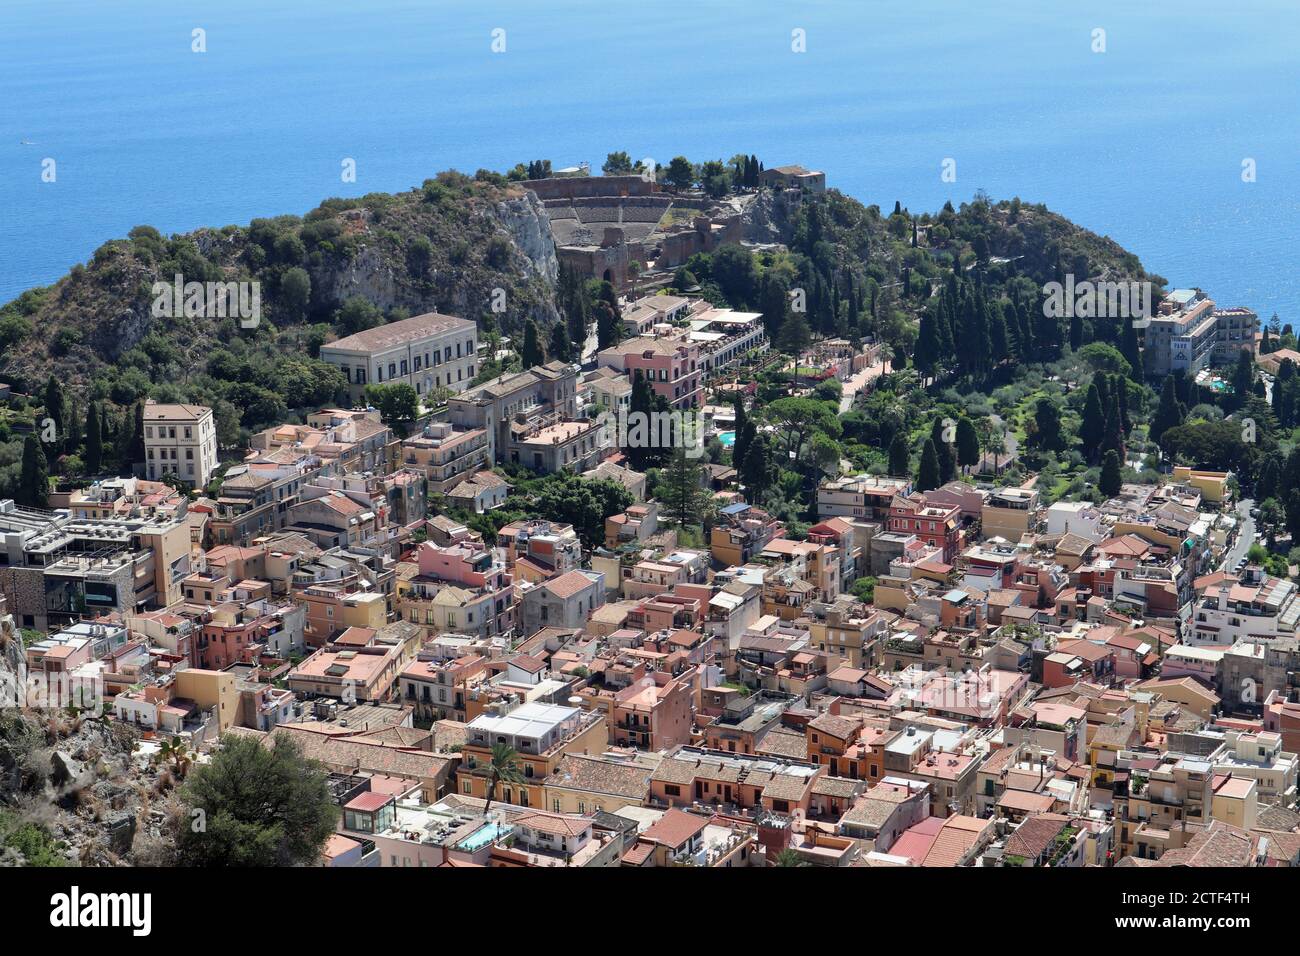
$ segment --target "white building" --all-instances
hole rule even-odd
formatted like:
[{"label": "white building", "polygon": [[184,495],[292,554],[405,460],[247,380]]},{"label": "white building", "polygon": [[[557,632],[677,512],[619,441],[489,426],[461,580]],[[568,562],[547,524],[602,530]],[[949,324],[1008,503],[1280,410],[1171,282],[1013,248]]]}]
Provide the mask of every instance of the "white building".
[{"label": "white building", "polygon": [[359,332],[320,347],[320,359],[339,368],[347,378],[350,401],[361,402],[368,384],[407,383],[421,395],[443,387],[458,393],[467,388],[477,372],[477,327],[473,321],[436,313],[429,313]]},{"label": "white building", "polygon": [[1281,636],[1294,636],[1300,616],[1300,595],[1295,584],[1285,579],[1268,576],[1254,566],[1246,568],[1239,580],[1230,577],[1209,587],[1193,608],[1191,644],[1230,646],[1241,640],[1267,642]]},{"label": "white building", "polygon": [[1089,502],[1067,502],[1061,501],[1053,504],[1046,511],[1046,532],[1049,536],[1070,533],[1096,543],[1102,542],[1108,535],[1108,530],[1104,524],[1101,512]]},{"label": "white building", "polygon": [[164,404],[148,401],[144,410],[145,475],[149,480],[160,480],[168,473],[174,474],[191,486],[204,487],[218,465],[217,445],[213,413],[209,407],[194,405]]}]

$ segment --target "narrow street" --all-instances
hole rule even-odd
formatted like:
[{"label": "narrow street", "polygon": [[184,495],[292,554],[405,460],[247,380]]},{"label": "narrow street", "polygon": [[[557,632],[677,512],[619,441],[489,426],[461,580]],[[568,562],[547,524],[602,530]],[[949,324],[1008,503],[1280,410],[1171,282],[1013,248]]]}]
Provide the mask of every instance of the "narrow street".
[{"label": "narrow street", "polygon": [[1234,570],[1238,560],[1245,555],[1255,541],[1256,533],[1255,521],[1250,515],[1250,509],[1254,507],[1254,499],[1242,499],[1238,504],[1236,510],[1241,526],[1236,539],[1226,555],[1221,569],[1230,573]]}]

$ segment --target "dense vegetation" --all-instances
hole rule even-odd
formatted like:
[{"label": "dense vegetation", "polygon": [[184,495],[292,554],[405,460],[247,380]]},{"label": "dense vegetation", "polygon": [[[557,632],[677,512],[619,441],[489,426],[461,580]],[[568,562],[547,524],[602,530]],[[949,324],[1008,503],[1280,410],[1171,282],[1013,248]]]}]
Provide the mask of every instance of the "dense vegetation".
[{"label": "dense vegetation", "polygon": [[[783,248],[730,245],[694,257],[676,271],[670,289],[697,290],[717,304],[762,312],[773,344],[794,359],[823,337],[878,344],[892,368],[841,415],[839,385],[794,362],[759,361],[745,367],[758,399],[747,418],[742,408],[732,449],[711,442],[706,461],[733,465],[749,495],[783,518],[797,535],[813,519],[817,481],[844,468],[913,475],[924,489],[965,474],[1012,484],[1037,471],[1043,497],[1103,497],[1123,481],[1153,481],[1168,460],[1234,470],[1245,484],[1264,480],[1265,517],[1300,525],[1294,430],[1300,422],[1300,379],[1286,362],[1270,397],[1252,364],[1244,360],[1212,388],[1175,376],[1149,381],[1135,325],[1116,318],[1055,318],[1044,307],[1044,285],[1066,278],[1152,283],[1157,307],[1166,285],[1114,242],[1079,228],[1040,205],[978,196],[959,207],[915,215],[897,203],[889,214],[833,191],[797,202],[779,216]],[[550,161],[535,160],[504,173],[444,173],[409,193],[327,201],[311,213],[167,238],[144,226],[105,246],[53,287],[31,290],[0,310],[0,373],[22,393],[0,411],[0,494],[34,499],[49,475],[116,470],[137,459],[139,403],[145,396],[213,405],[223,451],[237,452],[249,432],[339,399],[341,379],[315,357],[325,341],[421,310],[437,309],[476,317],[491,350],[478,381],[554,358],[575,360],[593,328],[602,348],[622,334],[617,297],[608,283],[589,282],[563,269],[553,284],[534,270],[491,210],[523,195],[514,182],[550,174]],[[178,273],[189,279],[256,278],[264,291],[260,326],[150,315],[149,287]],[[589,544],[599,540],[602,517],[621,507],[622,496],[604,487],[579,493],[563,479],[542,490],[529,475],[511,474],[516,489],[505,512],[468,519],[490,536],[510,516],[541,512],[576,524]],[[757,192],[754,216],[771,215],[779,200],[759,187],[763,163],[740,153],[729,161],[676,158],[655,172],[666,187],[718,196]],[[710,521],[708,497],[684,492],[700,463],[628,448],[629,464],[646,471],[668,517],[699,528]],[[368,397],[398,429],[420,412],[418,400],[394,388],[376,388]],[[610,175],[644,172],[626,152],[613,152],[603,167]],[[1296,345],[1295,334],[1272,321],[1263,351]],[[633,406],[644,411],[663,408],[644,383],[634,383]],[[492,288],[507,289],[505,313],[488,308]],[[36,425],[54,419],[57,440],[41,442]]]}]

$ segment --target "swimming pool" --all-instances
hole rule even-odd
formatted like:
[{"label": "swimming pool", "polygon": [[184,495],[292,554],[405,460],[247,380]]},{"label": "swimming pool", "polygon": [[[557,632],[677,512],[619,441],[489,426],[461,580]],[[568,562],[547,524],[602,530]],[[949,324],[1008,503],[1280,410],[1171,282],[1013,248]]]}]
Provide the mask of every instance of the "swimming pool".
[{"label": "swimming pool", "polygon": [[720,432],[718,436],[719,440],[723,446],[729,448],[733,446],[735,441],[735,431],[727,431],[725,432]]},{"label": "swimming pool", "polygon": [[458,847],[471,852],[476,851],[510,832],[511,826],[494,823],[488,823],[458,843]]}]

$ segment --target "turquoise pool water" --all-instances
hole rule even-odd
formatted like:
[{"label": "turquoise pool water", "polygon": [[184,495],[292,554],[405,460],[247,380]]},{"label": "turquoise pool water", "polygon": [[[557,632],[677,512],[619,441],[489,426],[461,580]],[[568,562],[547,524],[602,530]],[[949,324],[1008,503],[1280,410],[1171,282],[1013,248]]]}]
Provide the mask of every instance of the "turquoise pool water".
[{"label": "turquoise pool water", "polygon": [[735,431],[720,432],[718,438],[723,446],[729,448],[733,446],[735,441]]},{"label": "turquoise pool water", "polygon": [[460,848],[470,851],[477,851],[507,833],[513,828],[496,823],[490,823],[480,828],[459,843]]}]

